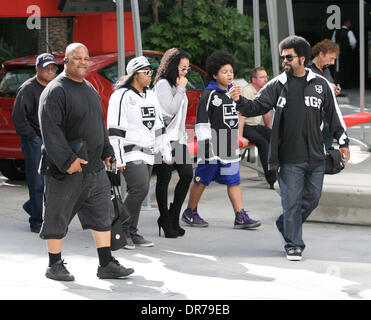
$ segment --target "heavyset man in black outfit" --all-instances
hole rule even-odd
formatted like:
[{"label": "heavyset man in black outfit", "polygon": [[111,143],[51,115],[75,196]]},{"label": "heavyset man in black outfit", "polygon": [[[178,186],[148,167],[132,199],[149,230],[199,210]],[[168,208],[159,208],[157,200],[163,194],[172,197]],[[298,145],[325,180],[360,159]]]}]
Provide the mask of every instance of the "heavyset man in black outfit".
[{"label": "heavyset man in black outfit", "polygon": [[110,237],[113,207],[110,192],[110,183],[106,174],[103,161],[110,168],[110,160],[114,160],[114,151],[109,142],[106,129],[99,95],[92,85],[84,78],[89,69],[90,61],[88,49],[83,44],[73,43],[66,48],[64,72],[48,85],[41,95],[39,112],[40,126],[44,144],[44,149],[41,170],[45,174],[44,219],[40,234],[41,239],[46,239],[49,255],[49,266],[46,272],[46,277],[56,280],[73,281],[74,277],[66,268],[61,256],[63,242],[68,230],[68,226],[75,214],[78,214],[83,229],[91,229],[97,249],[99,258],[99,265],[97,274],[98,278],[119,278],[129,276],[135,270],[124,268],[111,254]]}]

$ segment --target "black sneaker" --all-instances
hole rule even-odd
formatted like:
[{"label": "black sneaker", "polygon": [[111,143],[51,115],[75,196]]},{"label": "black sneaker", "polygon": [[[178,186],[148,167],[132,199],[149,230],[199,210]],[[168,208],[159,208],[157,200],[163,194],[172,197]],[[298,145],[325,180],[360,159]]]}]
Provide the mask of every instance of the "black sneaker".
[{"label": "black sneaker", "polygon": [[98,269],[97,273],[97,277],[101,279],[114,279],[126,277],[133,273],[134,269],[130,268],[126,268],[121,265],[116,259],[112,257],[112,260],[107,266],[103,267],[99,266]]},{"label": "black sneaker", "polygon": [[288,260],[293,261],[298,261],[302,260],[302,249],[299,247],[288,247],[290,248],[285,248],[286,252],[286,256]]},{"label": "black sneaker", "polygon": [[55,263],[50,267],[48,267],[45,274],[47,278],[60,281],[74,281],[74,276],[66,269],[64,260],[59,260],[59,261]]}]

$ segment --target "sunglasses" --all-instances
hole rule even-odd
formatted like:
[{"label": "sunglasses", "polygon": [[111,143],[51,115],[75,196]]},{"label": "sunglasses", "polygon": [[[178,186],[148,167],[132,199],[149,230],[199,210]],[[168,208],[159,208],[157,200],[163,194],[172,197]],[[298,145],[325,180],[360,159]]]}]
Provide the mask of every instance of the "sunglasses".
[{"label": "sunglasses", "polygon": [[45,67],[39,67],[41,71],[49,73],[47,72],[56,72],[58,68],[56,67],[58,66],[53,65],[49,65]]},{"label": "sunglasses", "polygon": [[295,56],[291,54],[286,55],[280,56],[280,60],[283,61],[286,59],[286,60],[290,62],[293,61],[294,57],[298,57],[297,55]]},{"label": "sunglasses", "polygon": [[190,72],[191,71],[191,67],[180,67],[179,70],[184,72],[185,71]]},{"label": "sunglasses", "polygon": [[153,72],[153,70],[140,70],[136,72],[140,73],[138,72],[145,73],[146,76],[152,76]]}]

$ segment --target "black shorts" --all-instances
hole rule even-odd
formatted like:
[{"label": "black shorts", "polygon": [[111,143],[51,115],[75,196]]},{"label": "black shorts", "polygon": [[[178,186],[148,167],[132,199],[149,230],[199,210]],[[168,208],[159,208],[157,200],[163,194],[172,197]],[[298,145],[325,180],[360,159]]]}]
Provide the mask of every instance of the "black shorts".
[{"label": "black shorts", "polygon": [[45,185],[43,215],[43,223],[40,234],[41,239],[61,239],[65,237],[68,230],[68,226],[77,213],[83,229],[92,229],[96,231],[110,231],[113,214],[113,207],[111,199],[110,184],[108,177],[104,169],[100,171],[95,173],[89,173],[85,174],[79,173],[68,175],[62,180],[58,180],[50,176],[45,176]]}]

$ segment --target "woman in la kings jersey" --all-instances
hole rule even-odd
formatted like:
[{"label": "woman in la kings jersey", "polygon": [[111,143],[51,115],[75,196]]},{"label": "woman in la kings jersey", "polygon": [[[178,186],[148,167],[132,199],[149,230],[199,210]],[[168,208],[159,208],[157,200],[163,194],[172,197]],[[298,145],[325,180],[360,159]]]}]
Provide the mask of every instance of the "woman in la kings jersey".
[{"label": "woman in la kings jersey", "polygon": [[135,246],[149,247],[154,245],[151,241],[144,239],[138,232],[139,215],[142,203],[148,193],[152,169],[155,159],[155,153],[160,152],[163,157],[163,161],[171,162],[171,150],[163,122],[159,104],[155,93],[147,88],[151,81],[152,72],[149,61],[143,55],[130,60],[127,66],[127,76],[118,81],[117,88],[110,98],[107,117],[107,123],[110,141],[114,149],[118,168],[122,172],[126,182],[128,194],[125,199],[125,203],[130,212],[131,218],[128,225],[124,227],[126,238],[125,249],[135,249]]}]

